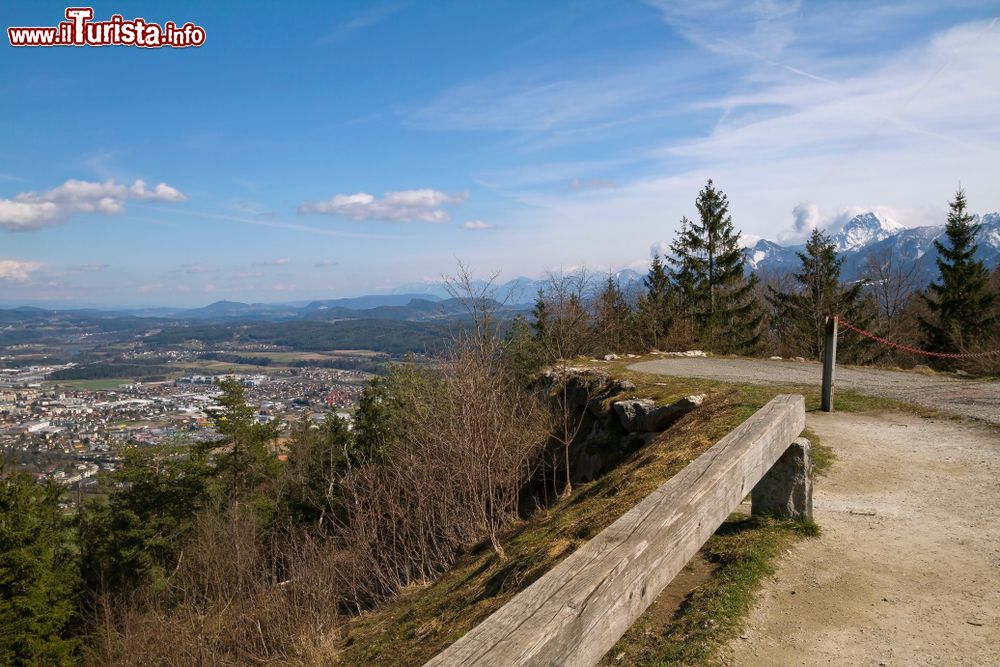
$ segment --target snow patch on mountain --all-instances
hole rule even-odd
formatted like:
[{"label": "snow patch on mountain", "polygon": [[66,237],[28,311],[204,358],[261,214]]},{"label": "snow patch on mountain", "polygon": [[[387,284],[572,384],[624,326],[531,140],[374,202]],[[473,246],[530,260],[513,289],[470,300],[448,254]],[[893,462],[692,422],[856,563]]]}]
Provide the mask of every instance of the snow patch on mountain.
[{"label": "snow patch on mountain", "polygon": [[836,244],[838,252],[846,252],[853,251],[883,240],[907,228],[903,225],[883,213],[872,211],[855,216],[848,221],[839,232],[833,235],[832,239]]}]

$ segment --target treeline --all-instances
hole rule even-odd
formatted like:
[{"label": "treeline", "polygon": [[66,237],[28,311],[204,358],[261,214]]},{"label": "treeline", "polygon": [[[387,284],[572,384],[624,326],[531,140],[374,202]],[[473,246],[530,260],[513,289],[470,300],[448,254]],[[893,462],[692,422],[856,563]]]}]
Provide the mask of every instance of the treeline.
[{"label": "treeline", "polygon": [[235,353],[217,352],[209,352],[198,355],[199,359],[211,361],[219,361],[229,363],[245,365],[253,365],[265,367],[272,365],[273,361],[270,357],[260,356],[240,355]]},{"label": "treeline", "polygon": [[[380,375],[386,372],[386,358],[346,357],[330,357],[322,359],[304,359],[281,363],[297,368],[321,368],[347,370],[356,370]],[[272,365],[276,362],[272,358],[265,356],[255,356],[224,352],[207,352],[199,355],[199,359],[237,364],[267,367]]]},{"label": "treeline", "polygon": [[333,322],[300,321],[248,324],[212,324],[169,327],[149,337],[148,342],[166,346],[176,346],[195,340],[209,346],[214,346],[226,343],[261,343],[281,346],[300,351],[325,351],[339,349],[359,349],[398,355],[409,353],[433,353],[441,350],[455,327],[439,323],[381,320],[348,320]]},{"label": "treeline", "polygon": [[153,362],[149,363],[138,362],[134,363],[110,362],[106,363],[96,363],[80,365],[55,371],[47,377],[51,380],[82,380],[112,378],[128,378],[140,381],[156,381],[165,379],[170,371],[168,367]]},{"label": "treeline", "polygon": [[377,375],[383,375],[387,373],[389,358],[337,357],[327,359],[301,360],[290,362],[292,366],[300,368],[320,368],[361,371]]},{"label": "treeline", "polygon": [[[951,205],[944,242],[936,242],[940,279],[930,285],[915,285],[913,268],[891,254],[871,257],[862,280],[847,284],[840,278],[843,261],[829,235],[815,229],[799,255],[799,270],[784,276],[748,274],[727,198],[710,180],[696,199],[697,219],[683,219],[668,256],[655,256],[641,287],[629,289],[610,276],[595,289],[593,279],[585,274],[553,275],[537,296],[532,316],[516,320],[512,328],[527,363],[605,352],[700,349],[720,354],[821,358],[826,316],[837,315],[858,328],[903,344],[933,352],[974,353],[1000,349],[1000,268],[990,276],[982,262],[975,259],[977,227],[966,209],[965,193],[959,191]],[[853,363],[877,362],[905,366],[927,362],[925,357],[874,343],[852,332],[842,331],[838,351],[840,359]],[[1000,372],[1000,354],[964,360],[931,360],[934,365],[984,373]]]}]

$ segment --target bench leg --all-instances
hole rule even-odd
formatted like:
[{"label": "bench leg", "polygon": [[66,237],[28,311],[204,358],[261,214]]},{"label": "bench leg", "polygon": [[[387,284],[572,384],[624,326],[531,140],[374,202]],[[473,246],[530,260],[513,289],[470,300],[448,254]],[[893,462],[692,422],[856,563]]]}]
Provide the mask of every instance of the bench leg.
[{"label": "bench leg", "polygon": [[751,492],[752,508],[752,515],[768,515],[782,518],[811,519],[813,514],[812,499],[812,472],[811,449],[809,441],[804,438],[796,438],[775,464],[756,485]]}]

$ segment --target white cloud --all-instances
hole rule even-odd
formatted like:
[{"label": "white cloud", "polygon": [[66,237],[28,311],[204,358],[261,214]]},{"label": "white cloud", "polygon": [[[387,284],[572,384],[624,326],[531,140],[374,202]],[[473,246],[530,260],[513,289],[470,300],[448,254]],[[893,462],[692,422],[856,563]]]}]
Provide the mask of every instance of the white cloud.
[{"label": "white cloud", "polygon": [[671,242],[666,240],[661,240],[653,243],[650,247],[649,254],[651,259],[657,256],[664,257],[669,256],[671,252],[670,248]]},{"label": "white cloud", "polygon": [[430,223],[441,223],[451,219],[442,206],[459,204],[467,200],[467,194],[463,193],[449,195],[440,191],[429,189],[417,189],[385,193],[382,199],[377,198],[370,194],[363,192],[352,194],[338,194],[326,201],[312,202],[303,202],[298,209],[299,214],[320,214],[350,218],[356,220],[379,220],[399,222],[418,220]]},{"label": "white cloud", "polygon": [[753,2],[725,0],[702,0],[696,3],[681,3],[670,0],[648,0],[649,4],[659,9],[664,20],[689,40],[708,49],[721,52],[740,50],[758,55],[762,58],[778,56],[796,37],[788,20],[799,12],[802,0],[758,0]]},{"label": "white cloud", "polygon": [[588,190],[613,189],[619,187],[618,183],[607,179],[591,178],[583,179],[577,178],[573,178],[570,184],[571,189],[575,191]]},{"label": "white cloud", "polygon": [[123,212],[125,202],[130,199],[169,202],[183,201],[185,197],[180,191],[161,182],[150,191],[143,180],[136,180],[130,187],[113,181],[94,182],[71,179],[47,192],[23,192],[11,199],[0,199],[0,226],[12,231],[25,231],[62,224],[70,217],[77,214],[115,214]]},{"label": "white cloud", "polygon": [[72,267],[72,270],[80,272],[98,272],[103,271],[109,268],[109,264],[105,263],[98,263],[86,263]]},{"label": "white cloud", "polygon": [[318,44],[329,44],[341,41],[355,32],[378,24],[399,10],[399,4],[387,4],[380,6],[372,6],[365,11],[335,25],[324,37],[319,40]]},{"label": "white cloud", "polygon": [[321,259],[315,264],[316,268],[326,268],[336,266],[339,263],[334,260],[330,259]]},{"label": "white cloud", "polygon": [[8,282],[26,282],[29,278],[31,273],[41,269],[43,265],[41,262],[33,261],[22,261],[10,259],[0,259],[0,280]]},{"label": "white cloud", "polygon": [[144,180],[136,180],[129,189],[129,194],[136,199],[170,202],[184,201],[187,198],[178,190],[164,183],[157,184],[153,190],[147,190]]},{"label": "white cloud", "polygon": [[281,257],[273,260],[256,262],[255,261],[254,266],[286,266],[292,264],[293,261],[292,258],[286,257]]},{"label": "white cloud", "polygon": [[619,61],[563,62],[553,66],[505,71],[447,89],[437,94],[421,107],[410,110],[404,119],[408,124],[434,130],[507,133],[522,148],[535,149],[564,144],[592,143],[620,130],[630,130],[641,124],[654,126],[687,109],[680,98],[685,90],[696,87],[698,77],[711,70],[703,61],[676,57],[637,64],[625,59]]},{"label": "white cloud", "polygon": [[219,269],[213,266],[197,262],[196,262],[182,264],[174,270],[175,273],[188,274],[206,274],[215,272]]},{"label": "white cloud", "polygon": [[479,231],[495,229],[495,226],[487,223],[481,220],[473,220],[462,223],[461,229],[468,231]]},{"label": "white cloud", "polygon": [[814,230],[823,226],[823,220],[818,206],[811,202],[801,202],[792,209],[793,220],[792,228],[778,235],[777,240],[782,243],[796,243],[805,240]]}]

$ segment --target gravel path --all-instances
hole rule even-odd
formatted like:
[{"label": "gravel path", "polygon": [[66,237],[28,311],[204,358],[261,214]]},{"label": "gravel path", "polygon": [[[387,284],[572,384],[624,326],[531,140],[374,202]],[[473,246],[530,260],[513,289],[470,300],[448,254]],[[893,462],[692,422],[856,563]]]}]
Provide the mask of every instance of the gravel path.
[{"label": "gravel path", "polygon": [[863,415],[811,413],[806,421],[838,457],[828,475],[817,480],[814,503],[816,518],[823,531],[819,538],[801,542],[780,559],[776,576],[766,582],[743,635],[723,650],[723,663],[736,666],[807,665],[1000,665],[1000,522],[996,521],[1000,498],[1000,440],[994,427],[951,420],[931,420],[904,414]]},{"label": "gravel path", "polygon": [[[1000,424],[1000,382],[986,382],[941,375],[927,375],[917,372],[907,372],[851,367],[838,367],[836,372],[834,402],[836,407],[836,388],[853,390],[863,394],[884,397]],[[629,368],[635,371],[685,377],[693,377],[759,384],[805,384],[819,386],[822,373],[822,364],[807,362],[714,358],[667,358],[633,364]]]}]

